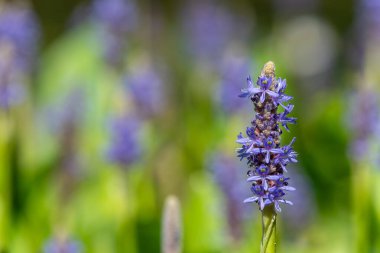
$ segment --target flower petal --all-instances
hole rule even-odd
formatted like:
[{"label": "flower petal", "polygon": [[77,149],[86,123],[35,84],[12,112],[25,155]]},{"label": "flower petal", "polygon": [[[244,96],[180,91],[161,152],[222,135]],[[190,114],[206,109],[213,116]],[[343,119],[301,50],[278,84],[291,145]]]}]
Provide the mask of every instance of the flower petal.
[{"label": "flower petal", "polygon": [[247,180],[248,182],[260,180],[262,178],[259,176],[251,176],[253,177],[249,177]]},{"label": "flower petal", "polygon": [[279,94],[275,92],[270,90],[266,90],[266,93],[271,96],[274,97],[278,97],[279,95]]},{"label": "flower petal", "polygon": [[248,198],[243,201],[245,203],[249,203],[257,201],[257,200],[260,198],[255,196],[253,197]]},{"label": "flower petal", "polygon": [[265,92],[262,92],[261,96],[260,97],[260,101],[262,104],[265,100]]},{"label": "flower petal", "polygon": [[279,204],[277,200],[274,201],[276,211],[281,212],[281,209]]},{"label": "flower petal", "polygon": [[270,153],[268,150],[266,154],[265,161],[267,163],[269,163],[270,157]]},{"label": "flower petal", "polygon": [[296,189],[296,188],[289,186],[282,186],[281,188],[282,190],[291,191],[295,191]]}]

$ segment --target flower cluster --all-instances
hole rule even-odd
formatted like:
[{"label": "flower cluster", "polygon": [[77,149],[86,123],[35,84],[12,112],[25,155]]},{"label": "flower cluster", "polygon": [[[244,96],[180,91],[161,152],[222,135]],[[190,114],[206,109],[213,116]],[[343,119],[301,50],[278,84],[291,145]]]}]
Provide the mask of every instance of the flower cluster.
[{"label": "flower cluster", "polygon": [[[297,154],[292,148],[295,138],[287,146],[280,147],[281,124],[288,131],[287,123],[295,123],[296,119],[288,116],[294,106],[286,103],[293,98],[284,94],[286,87],[286,80],[276,79],[274,71],[275,69],[273,62],[268,62],[265,66],[257,81],[257,86],[254,86],[250,77],[247,78],[248,88],[242,90],[240,97],[245,97],[250,98],[254,105],[255,111],[255,116],[250,125],[246,130],[247,137],[244,137],[241,132],[238,136],[237,142],[243,146],[237,150],[238,157],[247,159],[247,163],[250,168],[247,181],[252,183],[251,190],[254,196],[248,198],[243,202],[258,202],[261,211],[267,205],[274,204],[276,211],[281,212],[280,202],[292,205],[292,202],[284,199],[285,192],[295,190],[295,188],[288,186],[288,178],[284,176],[287,164],[297,162]],[[278,109],[281,105],[283,112],[279,113]]]},{"label": "flower cluster", "polygon": [[237,240],[241,239],[242,233],[242,226],[250,208],[245,205],[241,202],[240,196],[246,193],[246,189],[244,183],[242,179],[244,176],[238,173],[236,169],[238,162],[232,157],[226,155],[219,151],[212,155],[208,165],[210,168],[212,170],[215,182],[223,194],[225,198],[226,215],[229,228],[231,235],[233,239]]},{"label": "flower cluster", "polygon": [[188,42],[189,51],[198,58],[208,62],[218,62],[219,57],[227,46],[229,40],[232,36],[233,30],[233,18],[226,10],[207,1],[195,1],[186,8],[184,15],[184,30],[188,36],[187,42]]},{"label": "flower cluster", "polygon": [[141,153],[141,149],[138,136],[137,135],[140,124],[138,120],[132,117],[120,117],[112,120],[111,125],[111,142],[107,152],[108,159],[112,162],[124,166],[128,166],[132,164],[140,157]]},{"label": "flower cluster", "polygon": [[217,100],[218,104],[226,114],[232,114],[240,110],[244,104],[243,101],[238,98],[235,93],[236,89],[241,86],[241,82],[248,73],[252,63],[249,57],[246,57],[233,55],[225,57],[226,59],[222,63],[219,69],[221,78],[220,83],[220,92]]},{"label": "flower cluster", "polygon": [[367,159],[377,161],[371,158],[378,155],[377,149],[375,147],[378,142],[379,144],[380,136],[380,111],[379,94],[372,89],[365,90],[364,88],[352,96],[349,111],[349,116],[347,120],[348,125],[351,129],[352,140],[350,150],[350,157],[356,161],[359,161]]},{"label": "flower cluster", "polygon": [[35,58],[39,33],[38,25],[34,16],[30,10],[13,5],[7,4],[0,10],[0,107],[6,108],[19,103],[23,100],[25,93],[25,88],[23,84],[25,81],[25,76],[31,71],[33,60]]},{"label": "flower cluster", "polygon": [[53,238],[49,240],[48,240],[44,246],[43,251],[45,253],[78,253],[82,252],[82,246],[78,241],[72,240],[65,240],[67,239],[62,240],[61,238]]},{"label": "flower cluster", "polygon": [[127,90],[131,92],[132,99],[139,111],[139,115],[143,116],[145,118],[149,118],[153,117],[161,112],[163,108],[165,98],[164,97],[164,79],[162,73],[151,64],[141,64],[137,68],[133,68],[124,79],[125,86]]},{"label": "flower cluster", "polygon": [[126,47],[126,38],[128,34],[137,24],[137,9],[134,1],[130,0],[94,0],[92,9],[94,18],[101,28],[101,35],[104,53],[104,57],[111,66],[119,66],[123,59],[123,52]]},{"label": "flower cluster", "polygon": [[31,10],[14,5],[5,5],[0,12],[0,37],[1,45],[10,50],[13,57],[11,63],[19,69],[26,70],[30,68],[36,53],[39,35],[39,27],[36,18]]}]

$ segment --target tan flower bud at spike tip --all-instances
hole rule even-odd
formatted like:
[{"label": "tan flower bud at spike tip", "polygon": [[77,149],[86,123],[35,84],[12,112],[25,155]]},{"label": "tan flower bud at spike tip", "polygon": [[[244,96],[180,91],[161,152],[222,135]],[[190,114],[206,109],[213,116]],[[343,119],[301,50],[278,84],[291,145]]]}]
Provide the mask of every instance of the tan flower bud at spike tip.
[{"label": "tan flower bud at spike tip", "polygon": [[181,215],[180,204],[176,196],[168,196],[165,201],[163,215],[162,219],[161,244],[161,253],[180,253],[182,249],[182,234]]},{"label": "tan flower bud at spike tip", "polygon": [[264,66],[261,73],[261,76],[265,76],[274,78],[275,76],[275,66],[274,62],[270,61],[268,61]]}]

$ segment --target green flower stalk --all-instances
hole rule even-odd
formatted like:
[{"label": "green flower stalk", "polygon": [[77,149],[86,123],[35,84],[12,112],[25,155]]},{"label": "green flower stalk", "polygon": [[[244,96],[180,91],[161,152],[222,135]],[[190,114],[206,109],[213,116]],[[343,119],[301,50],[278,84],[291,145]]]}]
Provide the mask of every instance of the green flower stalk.
[{"label": "green flower stalk", "polygon": [[[276,221],[277,213],[281,212],[280,203],[293,204],[291,201],[283,199],[287,191],[293,191],[296,189],[288,185],[289,178],[284,176],[287,164],[297,162],[297,154],[292,148],[295,138],[287,146],[280,146],[280,137],[282,133],[280,126],[289,131],[288,124],[295,123],[296,119],[288,116],[294,106],[286,103],[293,98],[285,95],[286,81],[280,78],[276,79],[275,74],[275,66],[273,62],[267,62],[264,67],[254,87],[251,77],[247,79],[248,87],[242,90],[240,97],[248,97],[253,103],[255,111],[255,116],[250,125],[246,130],[247,137],[243,137],[242,132],[238,136],[237,142],[243,146],[237,150],[238,156],[242,159],[246,159],[249,169],[247,175],[247,180],[251,185],[251,189],[253,196],[244,200],[245,203],[253,202],[258,204],[259,208],[262,212],[262,217],[263,233],[261,245],[261,253],[274,253],[276,250]],[[277,111],[280,105],[283,109],[282,113]]]},{"label": "green flower stalk", "polygon": [[260,253],[269,253],[276,252],[276,225],[277,213],[276,213],[273,205],[272,205],[265,207],[262,213],[262,222],[263,232],[261,244],[261,248]]}]

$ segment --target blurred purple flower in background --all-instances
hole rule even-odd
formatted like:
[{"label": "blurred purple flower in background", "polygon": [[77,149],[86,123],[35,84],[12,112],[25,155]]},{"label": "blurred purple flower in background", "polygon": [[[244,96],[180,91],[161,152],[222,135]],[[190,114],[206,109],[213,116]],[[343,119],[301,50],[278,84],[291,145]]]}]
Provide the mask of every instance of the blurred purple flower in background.
[{"label": "blurred purple flower in background", "polygon": [[137,16],[135,4],[133,0],[94,0],[93,5],[94,16],[105,26],[111,30],[121,32],[125,32],[131,29],[135,25]]},{"label": "blurred purple flower in background", "polygon": [[2,43],[7,42],[11,48],[13,57],[12,62],[13,67],[26,71],[30,70],[31,65],[36,54],[39,36],[39,27],[36,18],[32,12],[32,11],[26,8],[14,6],[5,6],[0,12],[0,40]]},{"label": "blurred purple flower in background", "polygon": [[24,85],[26,77],[30,72],[33,66],[32,65],[37,52],[37,44],[39,36],[39,28],[36,20],[33,14],[29,9],[17,6],[5,5],[0,11],[0,107],[5,108],[15,105],[21,102],[25,96],[25,89]]},{"label": "blurred purple flower in background", "polygon": [[119,66],[122,62],[123,58],[123,54],[125,50],[127,37],[128,33],[137,25],[137,9],[133,0],[94,0],[92,8],[94,19],[101,25],[101,37],[104,48],[104,55],[108,62],[112,66]]},{"label": "blurred purple flower in background", "polygon": [[362,0],[361,2],[360,0],[361,8],[359,8],[360,12],[360,18],[363,23],[362,26],[365,27],[366,36],[372,37],[373,38],[380,39],[380,0]]},{"label": "blurred purple flower in background", "polygon": [[314,194],[312,190],[311,185],[309,181],[300,171],[296,166],[291,166],[289,171],[289,175],[292,179],[293,184],[297,189],[297,191],[291,191],[287,193],[289,198],[294,204],[297,208],[292,209],[292,212],[287,212],[283,213],[283,220],[285,227],[290,233],[284,233],[289,237],[295,238],[299,237],[302,232],[308,229],[308,225],[312,223],[315,217],[316,213],[316,204]]},{"label": "blurred purple flower in background", "polygon": [[69,239],[69,240],[53,238],[47,241],[43,248],[43,253],[79,253],[83,252],[82,249],[82,245],[77,241]]},{"label": "blurred purple flower in background", "polygon": [[242,202],[241,197],[249,193],[249,192],[245,186],[244,180],[244,176],[238,168],[239,164],[234,157],[229,157],[219,152],[211,156],[209,163],[209,168],[211,168],[215,181],[225,198],[226,213],[228,221],[229,229],[231,235],[234,240],[238,240],[241,239],[243,222],[246,218],[251,208]]},{"label": "blurred purple flower in background", "polygon": [[371,157],[371,144],[380,141],[380,111],[379,94],[370,90],[362,90],[352,96],[350,106],[349,114],[348,123],[351,128],[353,140],[351,144],[350,152],[350,156],[357,160],[365,159]]},{"label": "blurred purple flower in background", "polygon": [[84,90],[80,87],[76,87],[70,91],[61,103],[61,105],[56,108],[56,115],[52,116],[49,121],[50,122],[52,118],[56,118],[55,124],[57,124],[53,131],[58,131],[58,135],[60,138],[59,142],[61,146],[59,165],[61,169],[62,173],[66,174],[68,182],[65,184],[72,184],[72,178],[78,176],[80,173],[80,162],[78,152],[78,140],[81,124],[83,122],[85,113],[85,95]]},{"label": "blurred purple flower in background", "polygon": [[17,83],[5,83],[0,85],[0,107],[3,108],[8,108],[12,106],[13,105],[19,104],[24,99],[25,93],[25,87]]},{"label": "blurred purple flower in background", "polygon": [[229,114],[232,114],[238,111],[243,106],[244,102],[236,96],[236,90],[240,89],[241,85],[245,80],[242,76],[248,76],[251,66],[251,62],[248,57],[236,56],[228,57],[224,60],[220,69],[220,75],[222,78],[220,82],[220,93],[217,99],[218,104],[222,107],[223,111]]},{"label": "blurred purple flower in background", "polygon": [[85,101],[86,95],[84,90],[81,86],[77,86],[70,89],[67,93],[56,100],[46,108],[43,112],[44,122],[46,122],[48,126],[50,131],[54,134],[61,134],[67,130],[64,129],[70,128],[74,128],[80,125],[84,117],[83,116],[85,112]]},{"label": "blurred purple flower in background", "polygon": [[83,161],[80,152],[79,141],[86,113],[85,107],[86,95],[82,86],[75,86],[69,90],[66,94],[55,100],[41,111],[41,120],[37,121],[41,124],[41,129],[50,134],[50,137],[53,138],[57,145],[58,150],[56,163],[56,167],[54,173],[57,178],[57,182],[61,185],[60,190],[60,201],[65,201],[69,199],[75,189],[75,187],[81,178],[83,171]]},{"label": "blurred purple flower in background", "polygon": [[231,39],[233,34],[233,18],[229,12],[211,1],[191,1],[188,7],[186,7],[184,15],[184,28],[187,37],[186,40],[188,44],[188,49],[191,54],[195,54],[198,59],[214,62],[219,60],[224,51]]},{"label": "blurred purple flower in background", "polygon": [[139,121],[135,118],[131,117],[119,117],[111,120],[110,131],[111,136],[110,143],[109,147],[107,151],[107,156],[110,162],[115,163],[121,166],[128,166],[132,164],[140,158],[141,154],[141,148],[139,140],[139,130],[141,126]]},{"label": "blurred purple flower in background", "polygon": [[125,83],[126,89],[130,91],[132,95],[132,98],[138,111],[140,116],[147,117],[149,118],[158,114],[162,111],[164,103],[164,81],[162,75],[159,71],[149,64],[142,64],[135,68],[130,71],[125,78]]}]

